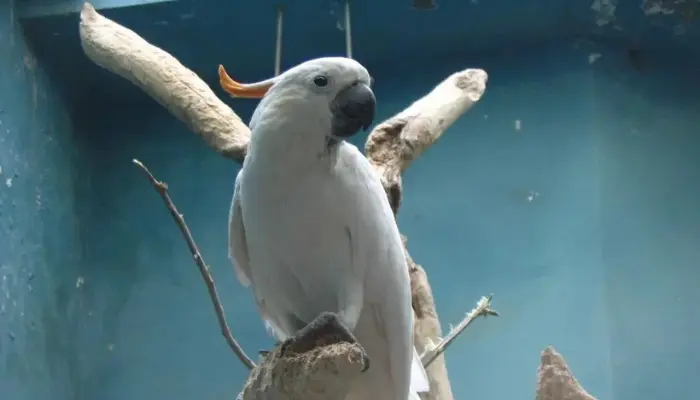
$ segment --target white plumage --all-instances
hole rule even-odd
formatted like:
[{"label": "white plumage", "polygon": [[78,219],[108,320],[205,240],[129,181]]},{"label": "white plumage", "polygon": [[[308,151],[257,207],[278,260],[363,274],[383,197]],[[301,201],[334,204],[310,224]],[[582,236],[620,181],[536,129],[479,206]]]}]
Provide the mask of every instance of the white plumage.
[{"label": "white plumage", "polygon": [[374,114],[374,97],[370,88],[370,77],[365,68],[355,61],[344,58],[322,58],[303,63],[268,81],[250,85],[241,85],[222,74],[222,85],[231,94],[248,97],[263,97],[251,120],[252,137],[247,156],[236,180],[229,221],[230,254],[239,280],[245,286],[251,285],[262,317],[279,340],[286,339],[325,311],[335,312],[365,348],[370,358],[370,367],[357,382],[346,400],[407,400],[428,389],[428,381],[413,344],[413,316],[409,275],[399,231],[378,176],[367,160],[355,146],[342,140],[369,124]]}]

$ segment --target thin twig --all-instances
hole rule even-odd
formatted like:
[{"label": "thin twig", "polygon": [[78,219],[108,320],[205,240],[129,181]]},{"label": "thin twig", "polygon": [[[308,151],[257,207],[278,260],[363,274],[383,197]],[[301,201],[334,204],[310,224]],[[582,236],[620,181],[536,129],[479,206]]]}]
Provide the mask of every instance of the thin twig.
[{"label": "thin twig", "polygon": [[168,191],[168,187],[166,183],[158,180],[155,177],[143,163],[134,158],[133,163],[137,166],[145,173],[152,185],[160,195],[168,210],[178,226],[197,265],[204,280],[214,307],[222,334],[230,347],[244,365],[250,369],[255,368],[255,363],[249,358],[233,336],[226,320],[225,313],[217,292],[213,278],[195,242],[182,214],[178,211],[171,198]]},{"label": "thin twig", "polygon": [[421,357],[421,361],[426,368],[439,356],[444,353],[447,348],[466,328],[471,322],[480,316],[499,316],[498,312],[490,308],[490,303],[493,295],[489,295],[481,298],[476,307],[470,311],[460,323],[454,328],[450,332],[446,337],[437,344],[434,348],[426,350]]}]

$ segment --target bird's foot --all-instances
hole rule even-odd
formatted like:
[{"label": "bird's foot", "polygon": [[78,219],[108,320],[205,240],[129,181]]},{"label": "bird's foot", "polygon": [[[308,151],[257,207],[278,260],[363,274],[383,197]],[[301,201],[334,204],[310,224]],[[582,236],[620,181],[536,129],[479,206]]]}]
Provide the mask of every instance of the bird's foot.
[{"label": "bird's foot", "polygon": [[[291,338],[285,341],[282,346],[282,353],[292,352],[297,353],[304,353],[318,347],[327,346],[338,343],[347,343],[361,345],[353,334],[342,322],[338,315],[334,313],[326,312],[321,314],[310,323],[300,330]],[[369,368],[369,357],[365,354],[363,359],[365,367],[363,371]]]}]

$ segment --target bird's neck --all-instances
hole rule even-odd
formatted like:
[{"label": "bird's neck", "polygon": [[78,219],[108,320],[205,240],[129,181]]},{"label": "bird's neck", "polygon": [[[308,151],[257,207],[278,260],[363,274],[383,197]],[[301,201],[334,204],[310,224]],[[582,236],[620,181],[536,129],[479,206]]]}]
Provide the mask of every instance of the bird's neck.
[{"label": "bird's neck", "polygon": [[255,130],[252,135],[248,151],[248,157],[265,166],[265,170],[272,174],[279,175],[297,175],[321,169],[329,169],[334,163],[337,152],[337,145],[331,145],[322,138],[308,136],[314,132],[293,129],[293,127],[280,127],[279,130]]}]

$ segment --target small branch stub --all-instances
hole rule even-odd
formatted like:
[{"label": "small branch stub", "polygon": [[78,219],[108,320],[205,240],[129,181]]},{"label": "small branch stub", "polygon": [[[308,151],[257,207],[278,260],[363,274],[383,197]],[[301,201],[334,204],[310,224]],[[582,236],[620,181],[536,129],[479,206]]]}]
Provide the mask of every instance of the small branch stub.
[{"label": "small branch stub", "polygon": [[542,353],[540,366],[538,370],[538,381],[536,395],[536,400],[597,400],[591,395],[580,385],[578,381],[571,372],[563,356],[556,351],[552,346],[548,346]]},{"label": "small branch stub", "polygon": [[426,349],[425,353],[421,355],[421,360],[426,368],[439,356],[444,353],[448,346],[477,318],[481,316],[499,316],[498,312],[490,308],[490,304],[492,297],[492,295],[481,298],[476,307],[466,314],[465,318],[442,340],[432,349]]}]

